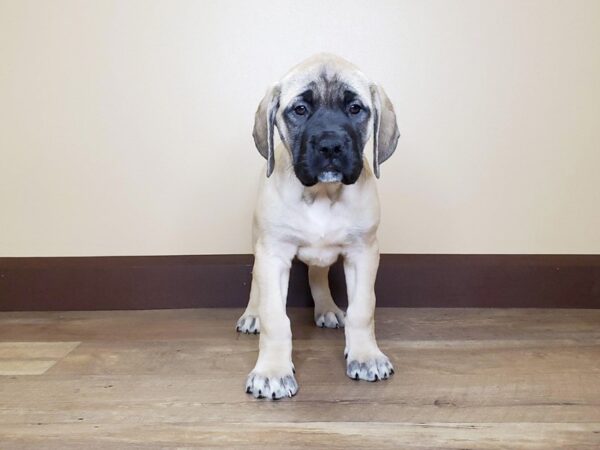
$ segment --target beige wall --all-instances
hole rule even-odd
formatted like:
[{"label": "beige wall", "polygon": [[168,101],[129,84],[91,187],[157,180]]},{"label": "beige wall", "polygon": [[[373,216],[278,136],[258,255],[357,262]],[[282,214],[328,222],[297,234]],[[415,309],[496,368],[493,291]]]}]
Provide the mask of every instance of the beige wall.
[{"label": "beige wall", "polygon": [[357,63],[368,75],[383,84],[396,106],[402,135],[396,155],[382,167],[380,186],[383,214],[380,238],[383,252],[504,253],[600,253],[600,1],[272,1],[168,1],[0,0],[0,256],[250,253],[250,227],[255,188],[263,162],[250,140],[253,112],[267,85],[304,57],[323,50],[338,53]]}]

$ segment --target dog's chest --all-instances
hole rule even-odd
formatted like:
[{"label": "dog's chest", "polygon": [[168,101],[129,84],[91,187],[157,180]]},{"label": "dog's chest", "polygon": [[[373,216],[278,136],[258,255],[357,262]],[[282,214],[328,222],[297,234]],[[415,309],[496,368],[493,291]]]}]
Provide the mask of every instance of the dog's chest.
[{"label": "dog's chest", "polygon": [[316,200],[311,204],[305,206],[298,218],[299,244],[297,256],[301,260],[309,265],[326,266],[333,264],[338,258],[344,247],[354,242],[357,238],[358,232],[356,224],[351,218],[351,213],[343,205],[332,203],[326,200]]}]

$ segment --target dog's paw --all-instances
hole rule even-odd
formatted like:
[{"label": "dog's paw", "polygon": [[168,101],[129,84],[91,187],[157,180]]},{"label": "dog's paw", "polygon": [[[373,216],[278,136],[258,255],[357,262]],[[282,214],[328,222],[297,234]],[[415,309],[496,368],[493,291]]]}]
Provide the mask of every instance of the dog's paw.
[{"label": "dog's paw", "polygon": [[256,398],[265,398],[275,400],[296,395],[298,389],[298,385],[293,373],[286,374],[278,376],[266,376],[254,371],[248,375],[246,383],[246,393],[252,394]]},{"label": "dog's paw", "polygon": [[332,311],[315,312],[315,322],[318,327],[325,328],[340,328],[344,327],[345,323],[345,314],[341,309],[337,309]]},{"label": "dog's paw", "polygon": [[258,334],[260,331],[260,324],[259,317],[254,315],[243,315],[238,319],[236,326],[236,331],[249,334]]},{"label": "dog's paw", "polygon": [[352,355],[346,355],[347,359],[347,367],[346,372],[347,376],[355,380],[364,380],[372,382],[389,378],[394,372],[393,367],[387,356],[380,352],[378,354],[365,358],[352,358]]}]

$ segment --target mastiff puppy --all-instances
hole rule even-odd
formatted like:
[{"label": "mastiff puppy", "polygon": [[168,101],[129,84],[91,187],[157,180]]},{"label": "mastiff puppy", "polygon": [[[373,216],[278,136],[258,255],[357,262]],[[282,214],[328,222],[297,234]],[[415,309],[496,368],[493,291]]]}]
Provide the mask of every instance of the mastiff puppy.
[{"label": "mastiff puppy", "polygon": [[[249,303],[236,328],[243,333],[260,333],[258,361],[246,380],[246,391],[258,398],[276,399],[296,395],[298,388],[292,356],[292,338],[289,319],[286,314],[286,300],[291,262],[295,256],[308,265],[310,286],[315,305],[314,316],[317,326],[332,328],[345,327],[347,374],[352,379],[374,381],[386,379],[393,374],[393,366],[377,345],[374,328],[375,293],[374,286],[379,260],[379,252],[376,234],[380,215],[375,177],[379,177],[380,167],[394,152],[399,136],[394,109],[384,90],[347,61],[333,55],[324,54],[313,57],[295,67],[280,81],[269,88],[256,113],[253,135],[258,152],[267,160],[265,177],[260,188],[253,224],[255,261]],[[328,268],[342,255],[349,302],[346,314],[333,302],[328,283]],[[373,173],[369,168],[364,153],[365,144],[373,137]],[[279,134],[282,144],[274,146],[275,128]]]}]

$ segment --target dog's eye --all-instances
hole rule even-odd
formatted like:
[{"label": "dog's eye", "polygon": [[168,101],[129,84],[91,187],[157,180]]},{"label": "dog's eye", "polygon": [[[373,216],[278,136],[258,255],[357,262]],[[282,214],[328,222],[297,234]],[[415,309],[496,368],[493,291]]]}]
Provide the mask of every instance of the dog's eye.
[{"label": "dog's eye", "polygon": [[307,113],[307,109],[306,106],[303,105],[299,105],[294,108],[294,112],[298,115],[304,115]]},{"label": "dog's eye", "polygon": [[359,114],[357,113],[361,112],[362,108],[360,105],[355,103],[356,104],[351,104],[349,107],[349,112],[354,115]]}]

